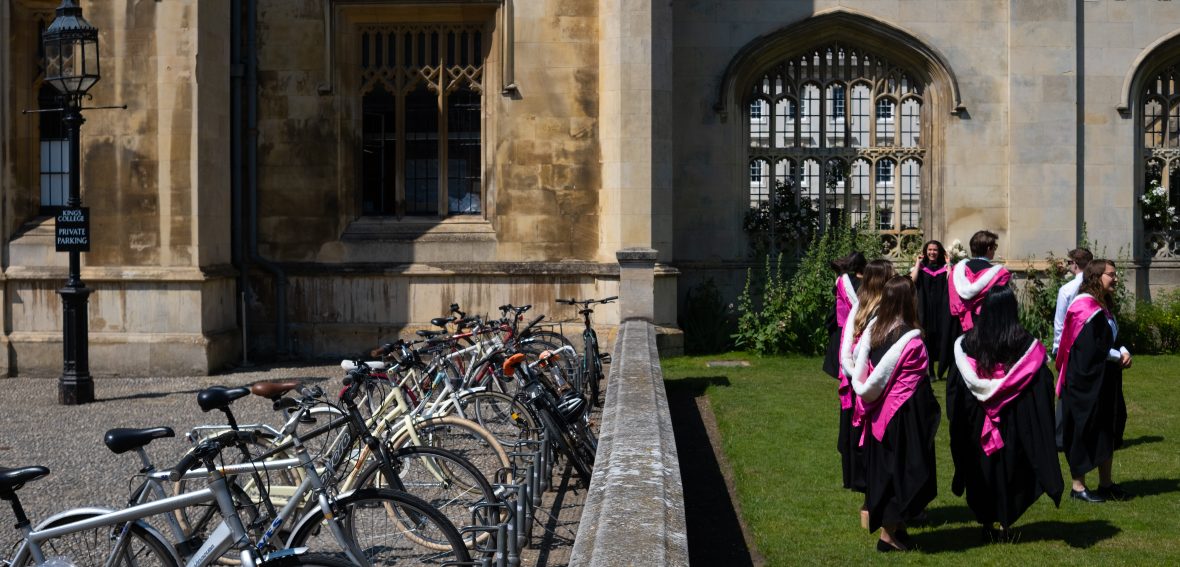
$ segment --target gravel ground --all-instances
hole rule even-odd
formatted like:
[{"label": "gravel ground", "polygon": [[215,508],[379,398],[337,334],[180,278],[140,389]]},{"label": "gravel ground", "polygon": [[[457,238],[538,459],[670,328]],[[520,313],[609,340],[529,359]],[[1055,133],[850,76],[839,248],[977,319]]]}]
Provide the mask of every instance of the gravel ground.
[{"label": "gravel ground", "polygon": [[[131,490],[139,484],[133,477],[141,466],[134,452],[114,455],[102,443],[103,434],[110,428],[170,426],[178,437],[157,440],[148,445],[148,454],[159,469],[173,466],[188,447],[183,435],[198,424],[224,424],[221,413],[206,414],[196,405],[196,392],[214,385],[239,386],[265,380],[297,380],[324,385],[325,390],[333,391],[344,375],[337,364],[297,366],[259,367],[211,376],[176,378],[95,378],[96,403],[79,406],[57,405],[57,380],[41,378],[17,378],[0,380],[0,467],[39,465],[49,467],[51,475],[26,485],[18,494],[33,524],[53,513],[81,506],[125,507]],[[538,513],[539,524],[533,539],[533,547],[523,558],[526,565],[553,566],[567,563],[585,492],[567,487],[545,495],[545,507],[557,506],[557,514]],[[239,423],[261,422],[282,425],[266,401],[249,396],[235,403],[234,410]],[[6,502],[0,505],[0,558],[9,557],[17,541],[12,511]],[[559,470],[554,482],[562,480]]]},{"label": "gravel ground", "polygon": [[[52,474],[27,485],[18,493],[29,517],[35,523],[55,512],[79,506],[125,507],[130,492],[138,483],[132,478],[141,466],[134,452],[114,455],[101,442],[106,430],[117,427],[171,426],[178,437],[155,440],[147,447],[149,455],[159,468],[172,467],[189,446],[182,435],[197,424],[224,424],[222,413],[204,414],[196,404],[196,392],[213,385],[241,386],[258,381],[295,379],[323,384],[338,384],[342,372],[337,364],[250,369],[211,376],[176,378],[95,378],[96,403],[77,406],[58,406],[56,379],[22,378],[0,380],[0,467],[39,465],[48,467]],[[267,401],[249,396],[234,404],[235,415],[241,423],[260,421],[281,425]],[[6,557],[16,539],[11,506],[0,504],[0,556]]]}]

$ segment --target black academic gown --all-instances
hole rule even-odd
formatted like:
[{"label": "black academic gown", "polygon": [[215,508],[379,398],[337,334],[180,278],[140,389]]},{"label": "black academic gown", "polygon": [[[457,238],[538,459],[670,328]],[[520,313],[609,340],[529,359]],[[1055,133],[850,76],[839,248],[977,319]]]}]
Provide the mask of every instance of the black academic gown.
[{"label": "black academic gown", "polygon": [[944,263],[930,265],[924,259],[921,265],[934,271],[945,266],[948,270],[937,276],[932,277],[919,267],[915,284],[917,292],[919,319],[923,328],[925,341],[931,366],[931,375],[945,376],[949,367],[953,365],[951,320],[956,318],[950,315],[948,288],[949,266]]},{"label": "black academic gown", "polygon": [[1061,393],[1063,449],[1073,477],[1079,477],[1091,471],[1113,456],[1114,451],[1122,446],[1127,414],[1122,385],[1123,373],[1119,362],[1108,362],[1107,357],[1111,348],[1116,348],[1113,331],[1101,312],[1084,325],[1070,350],[1065,385]]},{"label": "black academic gown", "polygon": [[[836,308],[836,304],[835,299],[837,290],[836,286],[833,286],[832,297],[833,295],[833,303],[825,322],[825,327],[828,331],[829,335],[829,340],[825,354],[823,369],[825,373],[834,378],[838,378],[839,362],[839,349],[842,329],[837,325]],[[854,275],[850,275],[850,280],[854,290],[859,290],[860,280]]]},{"label": "black academic gown", "polygon": [[[865,433],[864,452],[866,481],[865,504],[869,511],[870,531],[875,531],[883,525],[892,525],[905,522],[920,514],[937,495],[937,480],[934,441],[941,417],[941,409],[928,379],[924,379],[917,386],[913,394],[901,406],[887,425],[881,441],[877,441],[870,431]],[[891,344],[871,350],[870,357],[875,368]]]},{"label": "black academic gown", "polygon": [[1001,411],[998,428],[1004,443],[1003,447],[989,456],[984,453],[979,439],[985,418],[985,410],[968,388],[957,366],[951,363],[946,400],[954,474],[951,491],[959,497],[966,493],[966,502],[979,522],[988,526],[997,521],[1007,529],[1044,493],[1059,505],[1064,486],[1055,444],[1054,377],[1047,366],[1042,365],[1035,378],[1017,398],[1006,404]]}]

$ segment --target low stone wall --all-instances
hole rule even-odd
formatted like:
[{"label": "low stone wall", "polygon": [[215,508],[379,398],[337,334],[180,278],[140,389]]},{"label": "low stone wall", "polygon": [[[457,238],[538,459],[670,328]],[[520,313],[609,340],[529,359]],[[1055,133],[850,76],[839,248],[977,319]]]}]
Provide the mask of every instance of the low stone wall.
[{"label": "low stone wall", "polygon": [[689,562],[682,484],[676,448],[657,350],[655,325],[639,320],[629,320],[620,326],[612,358],[593,476],[572,553],[570,565],[596,567],[631,565],[687,566]]}]

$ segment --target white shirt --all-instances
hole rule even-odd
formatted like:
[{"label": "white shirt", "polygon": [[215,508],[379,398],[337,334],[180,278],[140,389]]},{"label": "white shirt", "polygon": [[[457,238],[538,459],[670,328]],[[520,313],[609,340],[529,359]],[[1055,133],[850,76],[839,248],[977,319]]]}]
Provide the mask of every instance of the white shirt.
[{"label": "white shirt", "polygon": [[1056,355],[1059,345],[1061,336],[1063,331],[1065,318],[1070,304],[1078,293],[1082,280],[1082,273],[1078,272],[1072,280],[1062,285],[1058,292],[1056,306],[1054,322],[1054,336],[1052,349],[1052,353]]}]

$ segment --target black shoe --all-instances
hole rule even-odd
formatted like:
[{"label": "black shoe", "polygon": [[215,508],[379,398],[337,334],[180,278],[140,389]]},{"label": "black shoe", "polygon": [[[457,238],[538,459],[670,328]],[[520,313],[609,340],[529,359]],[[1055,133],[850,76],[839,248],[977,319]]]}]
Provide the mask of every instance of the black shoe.
[{"label": "black shoe", "polygon": [[876,548],[878,552],[906,552],[910,549],[903,547],[898,547],[894,544],[887,543],[880,539],[877,540]]},{"label": "black shoe", "polygon": [[1094,492],[1099,496],[1107,500],[1122,501],[1130,500],[1133,496],[1116,483],[1113,483],[1105,487],[1101,486]]},{"label": "black shoe", "polygon": [[1071,489],[1070,494],[1071,498],[1091,503],[1101,503],[1105,502],[1105,498],[1100,495],[1085,489],[1079,491]]}]

